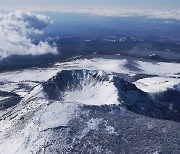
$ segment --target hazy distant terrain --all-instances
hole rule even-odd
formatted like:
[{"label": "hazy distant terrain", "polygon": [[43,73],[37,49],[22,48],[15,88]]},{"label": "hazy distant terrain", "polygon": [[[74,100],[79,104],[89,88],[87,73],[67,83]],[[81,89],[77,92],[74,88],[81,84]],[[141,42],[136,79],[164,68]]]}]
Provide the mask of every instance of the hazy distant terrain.
[{"label": "hazy distant terrain", "polygon": [[[37,55],[35,56],[29,56],[24,55],[24,58],[14,55],[8,58],[1,61],[0,67],[5,68],[10,67],[7,65],[13,66],[18,65],[18,67],[22,65],[29,65],[27,66],[51,62],[57,60],[63,60],[77,56],[87,56],[90,54],[94,54],[94,57],[101,55],[107,55],[111,56],[119,54],[134,57],[154,60],[157,61],[175,62],[179,62],[180,56],[179,52],[180,46],[180,36],[178,32],[180,24],[179,20],[155,19],[148,19],[144,17],[112,17],[96,16],[84,14],[74,14],[52,13],[44,13],[52,18],[53,24],[48,26],[45,30],[43,35],[29,36],[33,37],[34,43],[38,44],[39,41],[43,40],[47,40],[51,44],[55,43],[60,54],[54,56],[49,54],[41,56]],[[22,60],[15,60],[20,59]]]}]

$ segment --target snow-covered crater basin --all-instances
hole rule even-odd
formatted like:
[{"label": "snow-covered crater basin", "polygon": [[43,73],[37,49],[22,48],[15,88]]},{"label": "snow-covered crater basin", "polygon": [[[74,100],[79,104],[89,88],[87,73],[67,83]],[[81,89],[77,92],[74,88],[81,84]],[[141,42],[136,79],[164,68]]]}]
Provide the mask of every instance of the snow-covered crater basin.
[{"label": "snow-covered crater basin", "polygon": [[44,90],[48,98],[54,100],[61,100],[65,102],[75,102],[84,104],[89,105],[102,105],[119,104],[118,95],[118,91],[113,82],[113,76],[106,73],[102,71],[90,70],[63,70],[51,79],[47,81],[47,82],[43,84]]}]

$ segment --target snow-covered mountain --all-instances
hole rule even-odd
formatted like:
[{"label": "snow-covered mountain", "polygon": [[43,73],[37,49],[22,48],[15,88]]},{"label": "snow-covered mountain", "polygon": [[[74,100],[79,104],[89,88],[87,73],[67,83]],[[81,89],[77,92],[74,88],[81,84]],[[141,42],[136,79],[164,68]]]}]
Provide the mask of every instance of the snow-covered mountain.
[{"label": "snow-covered mountain", "polygon": [[180,80],[180,63],[174,63],[158,62],[150,61],[130,60],[120,57],[117,59],[105,59],[101,58],[85,59],[76,59],[66,62],[59,62],[43,67],[31,68],[0,73],[0,149],[0,153],[4,154],[39,153],[108,153],[168,153],[169,148],[175,152],[179,151],[180,135],[179,131],[180,127],[180,104],[179,106],[180,94],[179,88]]}]

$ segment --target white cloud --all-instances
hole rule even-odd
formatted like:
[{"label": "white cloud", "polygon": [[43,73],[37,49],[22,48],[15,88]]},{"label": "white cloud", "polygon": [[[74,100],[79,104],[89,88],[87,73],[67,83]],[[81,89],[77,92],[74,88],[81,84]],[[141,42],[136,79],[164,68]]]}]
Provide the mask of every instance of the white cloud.
[{"label": "white cloud", "polygon": [[52,23],[52,21],[46,16],[37,14],[27,13],[20,11],[16,12],[7,14],[0,14],[0,59],[7,58],[8,56],[15,55],[38,55],[50,53],[53,54],[57,54],[57,52],[56,47],[52,47],[47,43],[49,42],[39,42],[37,45],[33,44],[32,40],[28,37],[29,35],[34,34],[41,34],[43,33],[43,29],[47,27],[48,25]]},{"label": "white cloud", "polygon": [[12,7],[6,6],[2,6],[1,5],[0,10],[8,11],[13,10],[25,10],[39,12],[51,12],[70,13],[86,13],[95,15],[110,16],[115,16],[119,17],[126,16],[143,16],[152,18],[167,19],[171,19],[180,20],[180,9],[176,8],[172,8],[168,7],[168,8],[147,7],[141,6],[142,7],[134,6],[127,6],[107,7],[96,7],[78,6],[80,7],[74,6],[62,6],[58,5],[54,6],[55,5],[50,5],[48,6],[18,6],[20,7],[14,6],[15,7],[11,6]]}]

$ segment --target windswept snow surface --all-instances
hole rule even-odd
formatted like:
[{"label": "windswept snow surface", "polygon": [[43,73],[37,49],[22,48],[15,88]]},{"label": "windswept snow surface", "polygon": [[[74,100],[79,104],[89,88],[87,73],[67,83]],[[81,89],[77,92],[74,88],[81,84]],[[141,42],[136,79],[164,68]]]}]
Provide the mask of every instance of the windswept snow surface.
[{"label": "windswept snow surface", "polygon": [[146,92],[152,93],[156,93],[160,92],[165,91],[169,88],[170,89],[174,89],[176,84],[179,83],[180,83],[180,79],[175,78],[159,77],[153,77],[151,78],[147,78],[141,79],[135,82],[135,85],[140,89]]},{"label": "windswept snow surface", "polygon": [[180,81],[180,64],[176,63],[162,63],[122,59],[112,59],[95,58],[91,59],[78,59],[67,62],[52,64],[45,68],[26,69],[22,70],[0,73],[0,149],[2,154],[41,153],[103,153],[148,153],[148,154],[157,152],[162,153],[167,153],[171,152],[178,153],[180,141],[180,134],[178,130],[180,129],[179,87]]},{"label": "windswept snow surface", "polygon": [[168,77],[180,77],[180,64],[178,63],[173,63],[157,62],[148,62],[138,61],[137,64],[138,64],[140,69],[142,69],[142,72],[148,74],[161,76]]},{"label": "windswept snow surface", "polygon": [[91,59],[81,59],[70,62],[62,63],[57,63],[54,65],[68,69],[83,69],[96,70],[100,70],[111,73],[113,72],[122,73],[130,73],[124,66],[127,62],[127,60],[125,59],[118,60],[116,59],[108,59],[98,58],[95,58]]}]

